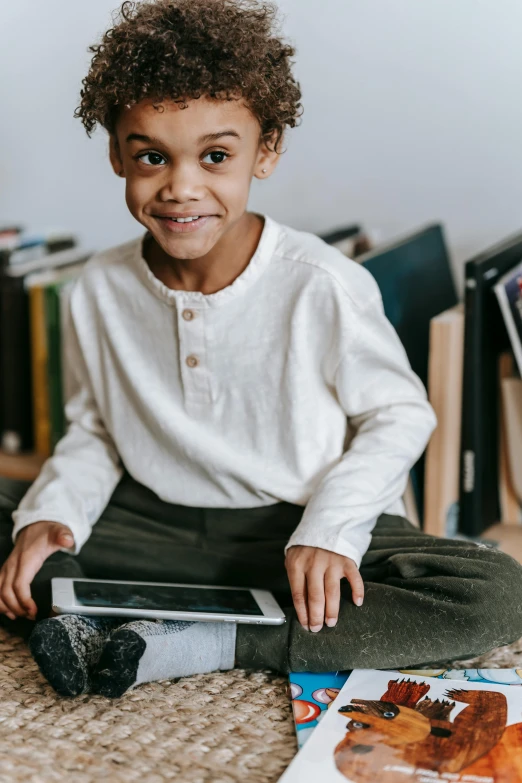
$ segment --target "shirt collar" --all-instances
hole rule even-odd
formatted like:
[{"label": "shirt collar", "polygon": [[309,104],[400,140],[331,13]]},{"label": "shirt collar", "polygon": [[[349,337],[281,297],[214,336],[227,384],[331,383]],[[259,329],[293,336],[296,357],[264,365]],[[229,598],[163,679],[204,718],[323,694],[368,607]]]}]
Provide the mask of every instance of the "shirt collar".
[{"label": "shirt collar", "polygon": [[238,277],[228,286],[212,294],[204,294],[198,291],[190,291],[170,289],[153,274],[143,256],[143,244],[148,232],[136,243],[136,261],[140,276],[149,289],[160,299],[171,305],[209,307],[219,306],[240,295],[257,280],[272,259],[277,245],[279,230],[279,224],[267,215],[260,213],[255,213],[264,219],[264,226],[256,249],[248,265]]}]

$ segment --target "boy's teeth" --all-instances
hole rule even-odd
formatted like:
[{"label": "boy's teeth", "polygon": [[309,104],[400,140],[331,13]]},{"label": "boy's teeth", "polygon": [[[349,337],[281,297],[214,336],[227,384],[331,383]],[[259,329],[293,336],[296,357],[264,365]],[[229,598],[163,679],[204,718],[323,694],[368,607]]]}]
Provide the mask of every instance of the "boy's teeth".
[{"label": "boy's teeth", "polygon": [[175,222],[191,222],[191,221],[199,219],[199,216],[193,216],[195,217],[181,218],[169,218]]}]

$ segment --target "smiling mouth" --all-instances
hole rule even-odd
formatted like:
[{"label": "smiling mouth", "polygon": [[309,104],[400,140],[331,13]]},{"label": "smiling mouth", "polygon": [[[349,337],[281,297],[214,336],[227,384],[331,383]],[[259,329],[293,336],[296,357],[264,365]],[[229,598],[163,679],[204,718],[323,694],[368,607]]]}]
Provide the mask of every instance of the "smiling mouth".
[{"label": "smiling mouth", "polygon": [[194,216],[185,218],[181,218],[173,217],[167,215],[163,216],[159,215],[155,216],[162,220],[166,220],[181,224],[196,222],[206,217],[211,217],[211,215]]},{"label": "smiling mouth", "polygon": [[166,216],[155,215],[155,219],[159,221],[168,231],[175,233],[192,233],[208,223],[210,219],[218,216],[208,215],[198,216],[190,220],[184,219],[178,219]]}]

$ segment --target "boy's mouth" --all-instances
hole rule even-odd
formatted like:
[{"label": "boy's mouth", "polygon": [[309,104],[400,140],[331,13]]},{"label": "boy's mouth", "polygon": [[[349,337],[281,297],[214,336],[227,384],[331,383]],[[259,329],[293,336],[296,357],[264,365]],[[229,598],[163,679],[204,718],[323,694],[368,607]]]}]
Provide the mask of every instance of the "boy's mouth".
[{"label": "boy's mouth", "polygon": [[195,231],[207,224],[214,215],[204,215],[200,216],[197,216],[187,221],[174,218],[167,216],[155,216],[165,229],[174,233],[190,233]]}]

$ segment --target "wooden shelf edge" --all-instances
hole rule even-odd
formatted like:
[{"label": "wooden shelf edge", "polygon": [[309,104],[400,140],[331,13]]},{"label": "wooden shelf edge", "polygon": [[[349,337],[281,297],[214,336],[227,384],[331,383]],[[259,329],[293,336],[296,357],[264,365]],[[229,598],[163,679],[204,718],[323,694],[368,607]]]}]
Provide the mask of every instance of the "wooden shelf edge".
[{"label": "wooden shelf edge", "polygon": [[34,481],[38,474],[45,459],[43,456],[33,453],[14,455],[7,454],[0,451],[0,476],[8,478],[29,481]]},{"label": "wooden shelf edge", "polygon": [[519,562],[522,563],[522,524],[516,524],[499,523],[487,529],[481,536],[482,539],[495,541],[498,542],[500,550],[510,555]]}]

